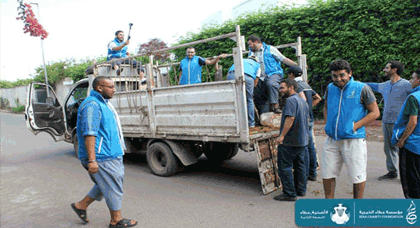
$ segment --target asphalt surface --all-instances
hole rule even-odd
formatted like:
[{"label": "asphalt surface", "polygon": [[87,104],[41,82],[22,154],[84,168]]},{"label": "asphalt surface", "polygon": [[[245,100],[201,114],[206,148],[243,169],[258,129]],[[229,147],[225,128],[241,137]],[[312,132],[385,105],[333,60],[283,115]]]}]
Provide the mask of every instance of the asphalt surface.
[{"label": "asphalt surface", "polygon": [[[139,223],[138,227],[255,227],[296,227],[294,220],[294,202],[278,202],[271,199],[282,192],[277,191],[268,195],[263,195],[260,185],[255,153],[239,152],[239,155],[219,166],[211,165],[203,155],[199,162],[174,176],[165,178],[153,175],[147,165],[145,155],[126,155],[124,160],[126,171],[124,184],[123,217],[137,219]],[[83,224],[70,207],[71,203],[81,200],[93,185],[90,178],[75,156],[72,144],[54,141],[47,133],[41,133],[36,136],[27,129],[23,114],[0,113],[1,152],[0,157],[1,174],[0,179],[0,224],[1,228],[16,227],[108,227],[110,217],[105,202],[94,202],[88,209],[89,224]],[[403,198],[399,179],[388,181],[377,181],[377,177],[386,173],[383,144],[379,142],[368,142],[368,177],[364,198]],[[347,176],[347,171],[344,167],[337,181],[336,198],[352,198],[352,187]],[[309,182],[306,198],[323,198],[324,194],[320,176],[317,182]],[[320,155],[326,137],[316,136],[318,154]]]}]

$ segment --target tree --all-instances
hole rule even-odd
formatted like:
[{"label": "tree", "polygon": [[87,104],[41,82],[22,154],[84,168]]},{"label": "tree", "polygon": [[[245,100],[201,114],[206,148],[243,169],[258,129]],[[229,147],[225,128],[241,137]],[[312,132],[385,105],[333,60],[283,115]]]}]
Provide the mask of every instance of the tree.
[{"label": "tree", "polygon": [[[145,43],[139,45],[139,51],[138,49],[139,54],[146,54],[150,55],[152,51],[154,51],[162,49],[167,48],[167,46],[163,41],[158,38],[152,38],[154,39],[150,39],[149,42]],[[164,62],[168,62],[167,61],[170,55],[168,52],[160,52],[154,54],[154,60],[156,60],[160,62],[160,63]]]},{"label": "tree", "polygon": [[19,4],[18,11],[18,16],[20,16],[15,19],[19,20],[23,21],[25,25],[23,29],[25,34],[29,32],[31,36],[40,37],[43,39],[47,38],[48,34],[41,24],[40,25],[37,19],[36,19],[34,14],[32,10],[32,6],[29,4],[25,3],[24,4],[22,0],[17,0]]}]

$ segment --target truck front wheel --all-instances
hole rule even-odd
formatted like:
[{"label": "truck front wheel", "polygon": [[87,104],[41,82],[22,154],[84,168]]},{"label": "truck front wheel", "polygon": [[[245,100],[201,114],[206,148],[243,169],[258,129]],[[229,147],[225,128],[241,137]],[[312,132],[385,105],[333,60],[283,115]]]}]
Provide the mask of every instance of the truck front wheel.
[{"label": "truck front wheel", "polygon": [[170,147],[164,143],[160,142],[156,142],[149,147],[147,151],[147,161],[148,165],[153,172],[157,175],[162,176],[170,176],[176,173],[178,169],[178,162],[176,157],[173,153]]}]

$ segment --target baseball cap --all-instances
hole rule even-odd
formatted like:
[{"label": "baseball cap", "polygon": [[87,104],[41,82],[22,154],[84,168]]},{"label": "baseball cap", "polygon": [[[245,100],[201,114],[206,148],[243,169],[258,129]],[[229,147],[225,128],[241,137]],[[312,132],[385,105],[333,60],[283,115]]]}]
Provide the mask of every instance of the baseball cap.
[{"label": "baseball cap", "polygon": [[301,68],[297,66],[292,66],[287,70],[286,74],[292,73],[293,75],[297,76],[301,76],[302,74],[303,73]]}]

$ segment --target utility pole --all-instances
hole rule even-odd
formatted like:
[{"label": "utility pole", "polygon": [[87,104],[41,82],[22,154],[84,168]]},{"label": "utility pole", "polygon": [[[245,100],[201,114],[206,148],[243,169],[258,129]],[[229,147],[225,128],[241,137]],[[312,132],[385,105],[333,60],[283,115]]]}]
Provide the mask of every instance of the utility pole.
[{"label": "utility pole", "polygon": [[[47,97],[49,97],[48,83],[47,72],[45,61],[44,54],[43,44],[43,40],[41,37],[41,46],[42,56],[44,72],[45,77],[46,89]],[[32,3],[32,2],[29,4],[35,5],[37,6],[38,16],[38,21],[40,25],[41,22],[40,21],[39,4],[37,3]]]}]

